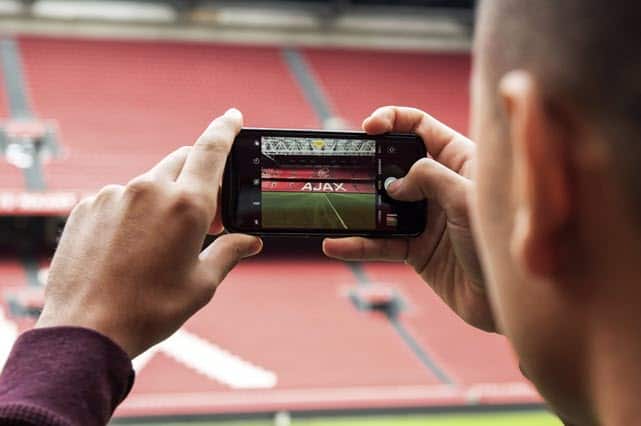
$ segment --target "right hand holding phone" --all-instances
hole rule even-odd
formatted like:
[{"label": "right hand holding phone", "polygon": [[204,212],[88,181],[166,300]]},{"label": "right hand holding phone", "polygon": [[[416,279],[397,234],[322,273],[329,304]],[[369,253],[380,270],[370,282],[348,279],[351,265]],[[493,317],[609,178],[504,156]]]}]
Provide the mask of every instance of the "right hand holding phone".
[{"label": "right hand holding phone", "polygon": [[181,148],[166,157],[147,172],[123,186],[113,185],[103,188],[98,194],[83,201],[74,209],[68,220],[50,269],[46,291],[44,308],[36,327],[75,326],[96,330],[119,344],[131,358],[171,335],[193,314],[209,302],[221,281],[239,261],[260,251],[263,243],[256,237],[240,234],[225,234],[201,251],[208,230],[220,231],[218,195],[226,159],[232,143],[242,124],[242,114],[232,108],[224,115],[214,120],[192,147]]},{"label": "right hand holding phone", "polygon": [[475,143],[443,124],[424,112],[413,108],[386,106],[378,109],[363,122],[363,129],[370,134],[379,134],[389,132],[415,132],[423,139],[430,157],[422,159],[415,163],[406,176],[389,185],[388,194],[397,200],[412,201],[430,198],[427,227],[419,237],[408,239],[370,239],[359,237],[325,239],[323,249],[327,256],[349,261],[362,260],[407,262],[459,316],[473,326],[488,331],[496,331],[495,324],[484,286],[484,279],[470,227],[468,207],[468,196],[473,187],[470,178],[472,160],[475,154]]}]

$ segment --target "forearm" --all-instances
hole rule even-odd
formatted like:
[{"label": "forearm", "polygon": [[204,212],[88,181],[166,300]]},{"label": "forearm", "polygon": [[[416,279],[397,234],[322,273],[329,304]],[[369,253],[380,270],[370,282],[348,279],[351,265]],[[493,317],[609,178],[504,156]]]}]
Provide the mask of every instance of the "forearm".
[{"label": "forearm", "polygon": [[32,330],[21,335],[14,346],[0,377],[0,423],[4,425],[31,425],[82,426],[105,425],[118,405],[127,395],[133,382],[133,372],[129,358],[118,346],[105,337],[91,330],[71,327],[57,327]]}]

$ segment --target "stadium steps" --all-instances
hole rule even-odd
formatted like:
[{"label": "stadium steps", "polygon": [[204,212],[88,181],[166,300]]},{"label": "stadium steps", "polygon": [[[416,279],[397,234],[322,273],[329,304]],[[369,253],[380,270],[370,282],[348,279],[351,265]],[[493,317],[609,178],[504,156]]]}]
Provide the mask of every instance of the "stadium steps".
[{"label": "stadium steps", "polygon": [[452,375],[456,383],[463,384],[512,382],[522,382],[523,378],[505,339],[501,336],[490,334],[474,329],[455,316],[447,306],[433,292],[409,266],[402,264],[374,264],[363,265],[364,271],[373,282],[386,283],[398,289],[400,293],[407,297],[408,306],[400,316],[400,320],[411,330],[421,344],[430,351],[436,359],[436,362]]},{"label": "stadium steps", "polygon": [[[0,185],[1,191],[10,190],[20,190],[24,189],[24,178],[20,170],[2,159],[0,162]],[[7,91],[4,83],[5,81],[2,67],[0,67],[0,120],[5,120],[9,118],[9,109],[7,95]]]},{"label": "stadium steps", "polygon": [[336,115],[342,117],[355,128],[360,128],[361,122],[377,108],[384,105],[403,105],[421,108],[454,128],[464,132],[468,125],[468,112],[469,98],[468,94],[470,61],[468,54],[435,53],[385,52],[381,51],[310,49],[303,51],[306,60],[325,94]]}]

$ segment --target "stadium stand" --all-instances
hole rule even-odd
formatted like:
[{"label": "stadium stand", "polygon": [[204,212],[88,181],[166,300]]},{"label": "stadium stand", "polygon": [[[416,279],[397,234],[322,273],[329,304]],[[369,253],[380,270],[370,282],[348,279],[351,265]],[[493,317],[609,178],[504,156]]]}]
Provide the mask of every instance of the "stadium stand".
[{"label": "stadium stand", "polygon": [[18,262],[14,260],[4,259],[0,259],[0,290],[12,287],[17,287],[25,285],[26,279],[22,265]]},{"label": "stadium stand", "polygon": [[[357,282],[348,268],[338,262],[299,258],[282,269],[285,261],[270,259],[253,261],[234,272],[212,305],[209,321],[194,319],[193,326],[195,330],[216,336],[216,340],[227,347],[251,354],[263,365],[269,365],[283,372],[279,376],[279,385],[289,387],[311,387],[339,385],[400,385],[437,383],[404,348],[396,343],[397,337],[381,315],[356,311],[348,299],[347,290]],[[260,331],[260,336],[239,336],[235,330],[223,326],[222,318],[243,329]],[[245,298],[247,312],[238,311],[231,301]],[[274,350],[264,352],[263,347],[273,344]],[[278,288],[270,284],[276,278],[280,282]],[[212,322],[221,326],[209,327]]]},{"label": "stadium stand", "polygon": [[506,342],[502,337],[481,332],[470,327],[458,319],[416,274],[412,268],[401,264],[375,264],[364,264],[365,273],[373,282],[389,284],[397,288],[407,299],[408,306],[401,318],[418,338],[421,343],[433,353],[437,363],[450,373],[456,382],[465,384],[499,382],[510,382],[522,380],[522,376]]},{"label": "stadium stand", "polygon": [[368,181],[376,179],[369,169],[359,170],[354,170],[334,169],[329,167],[312,169],[308,167],[306,168],[288,168],[282,167],[280,168],[262,168],[261,173],[263,179],[282,179],[289,180],[294,179],[323,180],[330,181],[335,180]]},{"label": "stadium stand", "polygon": [[[232,272],[212,303],[186,323],[185,329],[199,336],[203,336],[232,353],[277,374],[277,383],[273,391],[296,390],[295,397],[281,402],[281,408],[318,408],[317,395],[335,394],[335,401],[344,389],[389,387],[387,398],[393,397],[392,387],[431,385],[439,383],[398,340],[392,328],[381,314],[358,312],[348,299],[348,289],[357,283],[347,267],[337,262],[299,258],[290,263],[280,259],[264,259],[248,262]],[[160,379],[171,365],[166,363],[166,356],[149,362],[137,383],[132,404],[136,404],[135,395],[167,391],[202,392],[219,392],[225,388],[202,379],[190,381],[189,376],[177,377],[173,380]],[[270,400],[269,391],[253,390],[254,396],[249,395],[246,409],[250,409],[262,399]]]},{"label": "stadium stand", "polygon": [[468,81],[470,62],[469,56],[461,54],[446,54],[402,53],[374,51],[307,49],[305,55],[327,96],[336,115],[344,118],[355,127],[360,127],[361,122],[376,108],[383,105],[409,105],[424,109],[455,129],[467,129],[468,125],[467,109],[468,103]]},{"label": "stadium stand", "polygon": [[[183,329],[134,361],[139,374],[132,394],[117,413],[126,416],[169,415],[294,410],[326,410],[413,407],[538,401],[535,393],[523,380],[503,340],[473,330],[452,315],[440,300],[404,265],[374,264],[363,266],[362,277],[348,265],[311,255],[291,254],[302,245],[291,243],[287,256],[272,254],[240,264],[223,284],[212,303],[187,322]],[[23,36],[18,38],[30,100],[36,115],[57,120],[62,154],[43,165],[48,193],[65,192],[92,193],[107,183],[123,183],[155,163],[164,154],[195,139],[212,116],[233,105],[244,112],[247,126],[317,128],[322,124],[290,72],[278,48],[196,43],[119,41]],[[308,49],[302,51],[335,113],[355,126],[378,105],[405,104],[424,108],[459,130],[467,127],[467,76],[470,61],[466,55]],[[454,381],[446,384],[421,362],[384,313],[356,309],[349,295],[365,279],[389,287],[404,303],[398,318],[436,365]],[[29,285],[23,266],[15,260],[1,260],[0,265],[0,291]],[[19,170],[0,161],[0,192],[23,188],[23,178]],[[329,169],[329,174],[316,177],[304,172],[300,179],[354,180],[352,190],[365,192],[367,176],[352,174],[345,176]],[[2,321],[19,324],[20,329],[30,325],[10,315],[9,299],[27,304],[38,298],[26,293],[12,299],[3,291]],[[0,117],[7,117],[3,87],[0,91]],[[268,176],[280,180],[283,169]],[[0,333],[4,347],[10,336]]]},{"label": "stadium stand", "polygon": [[293,121],[302,127],[318,127],[317,122],[302,95],[296,88],[276,49],[189,43],[128,42],[21,37],[20,44],[33,105],[39,116],[56,117],[59,123],[64,154],[61,160],[54,160],[45,166],[46,181],[52,189],[92,190],[109,183],[122,183],[154,164],[159,156],[194,140],[198,133],[214,116],[233,105],[245,113],[246,125],[290,126]]}]

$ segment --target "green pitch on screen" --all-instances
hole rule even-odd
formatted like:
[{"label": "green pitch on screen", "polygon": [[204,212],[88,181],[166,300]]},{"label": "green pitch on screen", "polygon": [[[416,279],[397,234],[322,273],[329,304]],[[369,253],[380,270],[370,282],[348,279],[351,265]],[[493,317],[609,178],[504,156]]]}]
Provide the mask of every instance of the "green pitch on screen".
[{"label": "green pitch on screen", "polygon": [[312,193],[290,192],[262,192],[262,226],[270,228],[302,228],[337,229],[341,230],[345,229],[372,230],[376,227],[375,217],[376,211],[375,207],[376,199],[376,194],[346,193],[330,193],[318,192]]}]

